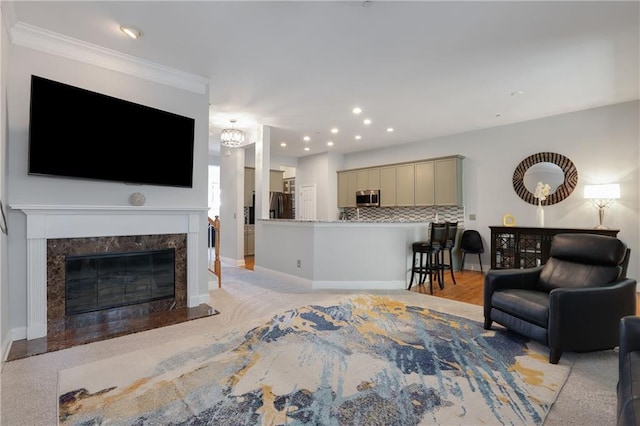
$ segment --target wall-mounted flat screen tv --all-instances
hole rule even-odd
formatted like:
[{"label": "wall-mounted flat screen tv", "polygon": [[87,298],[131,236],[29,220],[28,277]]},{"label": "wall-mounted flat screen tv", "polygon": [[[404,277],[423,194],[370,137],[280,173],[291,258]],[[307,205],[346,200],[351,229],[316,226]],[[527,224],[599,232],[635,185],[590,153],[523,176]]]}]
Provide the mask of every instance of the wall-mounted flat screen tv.
[{"label": "wall-mounted flat screen tv", "polygon": [[194,147],[194,119],[105,95],[36,76],[31,77],[28,170],[29,175],[38,175],[122,182],[126,183],[181,187],[192,187]]}]

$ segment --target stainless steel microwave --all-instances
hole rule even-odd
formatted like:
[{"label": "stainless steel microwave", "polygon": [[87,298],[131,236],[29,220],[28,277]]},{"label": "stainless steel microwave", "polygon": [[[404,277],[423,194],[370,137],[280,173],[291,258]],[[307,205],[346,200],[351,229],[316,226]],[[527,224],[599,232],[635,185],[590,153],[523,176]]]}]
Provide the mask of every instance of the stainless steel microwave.
[{"label": "stainless steel microwave", "polygon": [[360,190],[356,192],[356,206],[361,207],[380,206],[380,190]]}]

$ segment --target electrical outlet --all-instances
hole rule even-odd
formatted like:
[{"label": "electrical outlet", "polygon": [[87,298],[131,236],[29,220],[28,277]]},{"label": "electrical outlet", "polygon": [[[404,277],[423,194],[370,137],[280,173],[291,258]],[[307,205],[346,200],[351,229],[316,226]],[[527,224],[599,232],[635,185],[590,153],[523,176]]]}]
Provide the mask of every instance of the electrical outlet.
[{"label": "electrical outlet", "polygon": [[474,213],[470,214],[469,215],[469,220],[471,221],[475,221],[476,219],[476,214]]},{"label": "electrical outlet", "polygon": [[300,268],[301,266],[301,261],[299,258],[297,261],[297,267]]}]

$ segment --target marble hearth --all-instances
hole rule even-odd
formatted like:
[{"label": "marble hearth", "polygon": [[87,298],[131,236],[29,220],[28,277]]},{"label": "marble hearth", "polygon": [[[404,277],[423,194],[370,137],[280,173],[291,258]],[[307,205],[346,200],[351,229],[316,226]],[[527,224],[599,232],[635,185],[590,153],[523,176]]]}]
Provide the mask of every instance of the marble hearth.
[{"label": "marble hearth", "polygon": [[[192,208],[141,206],[54,206],[32,205],[11,205],[11,208],[23,211],[26,215],[27,259],[27,326],[23,333],[12,332],[14,340],[22,338],[30,340],[47,336],[49,311],[56,315],[58,307],[48,303],[48,278],[50,268],[57,268],[56,263],[49,265],[48,254],[50,247],[49,240],[84,239],[105,239],[97,245],[103,249],[115,241],[108,237],[127,237],[132,239],[134,245],[143,240],[135,238],[141,236],[153,236],[158,239],[163,235],[181,235],[186,242],[180,250],[187,261],[181,268],[184,277],[180,286],[186,287],[186,293],[180,296],[190,308],[210,301],[207,289],[198,290],[198,269],[207,265],[199,265],[198,240],[200,229],[206,230],[206,210]],[[172,236],[162,244],[175,244],[175,239],[171,243]]]}]

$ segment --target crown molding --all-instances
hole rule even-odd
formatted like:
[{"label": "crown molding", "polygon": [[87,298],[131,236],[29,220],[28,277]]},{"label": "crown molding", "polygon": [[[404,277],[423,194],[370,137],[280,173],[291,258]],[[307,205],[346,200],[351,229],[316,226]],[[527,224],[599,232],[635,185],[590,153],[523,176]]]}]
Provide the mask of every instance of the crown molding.
[{"label": "crown molding", "polygon": [[174,87],[190,91],[199,94],[208,94],[209,79],[164,66],[115,51],[37,27],[18,21],[10,30],[12,43],[16,45],[86,63]]},{"label": "crown molding", "polygon": [[[12,28],[16,24],[15,13],[15,7],[13,2],[9,2],[0,0],[0,12],[2,19],[3,26],[7,29]],[[7,33],[9,37],[9,41],[11,42],[11,33],[7,30]]]}]

